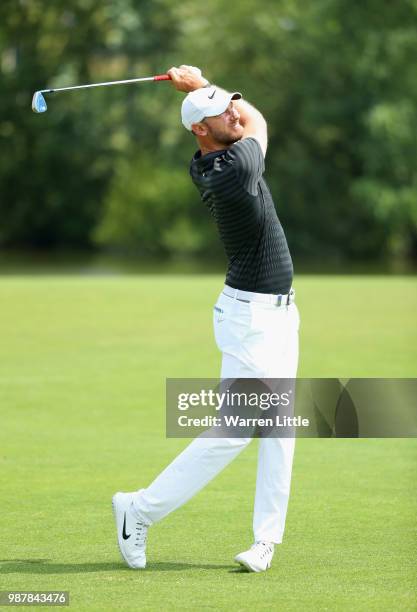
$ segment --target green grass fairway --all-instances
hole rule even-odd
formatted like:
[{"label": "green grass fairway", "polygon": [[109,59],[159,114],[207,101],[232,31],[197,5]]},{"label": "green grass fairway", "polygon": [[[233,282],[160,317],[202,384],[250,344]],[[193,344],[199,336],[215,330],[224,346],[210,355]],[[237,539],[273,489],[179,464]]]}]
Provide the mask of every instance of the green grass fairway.
[{"label": "green grass fairway", "polygon": [[[145,487],[188,441],[165,439],[165,377],[217,377],[220,359],[211,333],[212,307],[222,284],[221,276],[187,276],[78,277],[74,276],[8,277],[0,278],[0,502],[0,590],[70,590],[72,610],[139,610],[160,611],[183,610],[381,611],[416,610],[416,581],[417,439],[345,440],[340,439],[298,440],[285,541],[277,548],[273,568],[265,574],[247,574],[234,570],[233,556],[251,543],[251,519],[256,463],[256,441],[199,495],[150,531],[147,570],[130,571],[119,558],[110,500],[115,491]],[[307,277],[296,278],[297,301],[302,317],[300,376],[355,377],[415,377],[417,372],[416,281],[410,277]]]}]

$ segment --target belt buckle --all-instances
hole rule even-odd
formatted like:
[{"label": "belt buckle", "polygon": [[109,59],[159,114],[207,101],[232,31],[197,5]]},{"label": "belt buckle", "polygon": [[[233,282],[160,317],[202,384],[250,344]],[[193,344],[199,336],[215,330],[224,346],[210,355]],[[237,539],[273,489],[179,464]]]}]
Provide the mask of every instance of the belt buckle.
[{"label": "belt buckle", "polygon": [[279,294],[275,297],[277,297],[277,301],[276,305],[279,307],[281,306],[282,300],[282,296],[283,298],[282,294]]}]

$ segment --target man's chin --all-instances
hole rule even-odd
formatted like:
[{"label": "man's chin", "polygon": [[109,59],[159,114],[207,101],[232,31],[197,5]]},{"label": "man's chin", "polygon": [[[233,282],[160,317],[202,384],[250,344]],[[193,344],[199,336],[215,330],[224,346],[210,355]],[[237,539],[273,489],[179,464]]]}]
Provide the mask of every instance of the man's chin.
[{"label": "man's chin", "polygon": [[234,142],[237,142],[241,140],[243,136],[244,132],[243,128],[244,127],[240,126],[235,130],[234,138]]},{"label": "man's chin", "polygon": [[227,134],[217,135],[217,142],[225,146],[230,146],[237,142],[241,140],[243,136],[243,128],[238,129],[232,131],[234,132],[228,132]]},{"label": "man's chin", "polygon": [[241,140],[243,136],[243,129],[239,130],[236,130],[236,133],[234,134],[230,134],[229,138],[227,143],[229,146]]}]

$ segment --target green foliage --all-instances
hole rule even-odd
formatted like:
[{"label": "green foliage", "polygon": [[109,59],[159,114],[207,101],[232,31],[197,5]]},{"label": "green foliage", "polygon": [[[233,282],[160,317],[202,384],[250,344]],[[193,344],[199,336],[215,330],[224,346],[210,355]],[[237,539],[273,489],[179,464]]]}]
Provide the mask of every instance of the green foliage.
[{"label": "green foliage", "polygon": [[[106,215],[95,234],[96,241],[100,244],[109,244],[149,254],[164,252],[188,253],[198,250],[202,245],[202,236],[190,222],[186,204],[194,197],[194,189],[186,173],[177,168],[170,168],[158,163],[145,153],[140,152],[130,157],[121,159],[117,167],[107,199]],[[136,169],[132,181],[132,168]]]},{"label": "green foliage", "polygon": [[181,96],[167,83],[120,87],[50,96],[48,114],[37,116],[29,112],[32,91],[42,87],[156,74],[181,63],[199,65],[210,80],[230,89],[238,89],[263,112],[268,121],[270,138],[266,173],[294,255],[351,259],[389,256],[414,257],[417,252],[417,58],[416,2],[380,3],[375,0],[353,4],[344,0],[317,0],[308,4],[295,0],[243,0],[239,4],[211,3],[126,0],[75,0],[69,5],[60,0],[48,5],[38,0],[5,1],[0,6],[1,79],[0,118],[0,211],[2,218],[0,245],[94,245],[124,247],[150,253],[193,253],[219,247],[211,221],[188,177],[188,164],[196,146],[178,121]]}]

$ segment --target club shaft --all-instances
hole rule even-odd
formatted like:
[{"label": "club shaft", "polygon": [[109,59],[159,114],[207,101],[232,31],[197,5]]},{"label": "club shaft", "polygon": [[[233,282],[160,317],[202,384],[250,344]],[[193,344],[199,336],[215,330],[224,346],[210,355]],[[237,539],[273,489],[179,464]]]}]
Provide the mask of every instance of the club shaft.
[{"label": "club shaft", "polygon": [[41,90],[41,93],[52,93],[56,92],[74,90],[91,88],[103,86],[109,86],[123,84],[128,84],[146,81],[163,80],[168,80],[171,78],[167,75],[160,75],[156,77],[155,76],[142,78],[138,78],[105,82],[89,84],[58,88],[49,89]]}]

